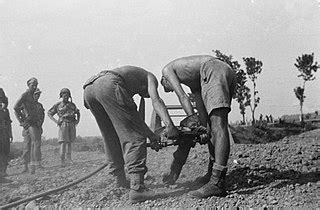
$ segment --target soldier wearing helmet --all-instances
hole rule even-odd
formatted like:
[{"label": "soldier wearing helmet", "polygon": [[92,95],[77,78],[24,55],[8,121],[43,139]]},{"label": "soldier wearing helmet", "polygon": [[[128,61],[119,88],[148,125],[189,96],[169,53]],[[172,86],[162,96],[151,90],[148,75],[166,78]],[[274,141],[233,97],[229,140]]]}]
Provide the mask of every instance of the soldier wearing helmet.
[{"label": "soldier wearing helmet", "polygon": [[[75,140],[76,136],[76,126],[80,120],[80,113],[76,106],[72,101],[71,93],[68,88],[62,88],[59,95],[62,100],[58,102],[48,111],[48,115],[50,119],[56,123],[59,128],[59,138],[58,142],[60,143],[60,152],[61,166],[64,167],[66,163],[65,160],[65,155],[68,163],[72,163],[71,152],[71,143]],[[53,116],[57,113],[58,119]]]}]

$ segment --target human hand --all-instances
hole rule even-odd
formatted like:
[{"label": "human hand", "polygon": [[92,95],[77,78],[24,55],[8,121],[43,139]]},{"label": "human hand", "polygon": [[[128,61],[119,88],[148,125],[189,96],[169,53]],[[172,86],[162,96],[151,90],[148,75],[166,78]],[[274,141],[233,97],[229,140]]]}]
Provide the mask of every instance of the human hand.
[{"label": "human hand", "polygon": [[185,118],[180,122],[180,126],[184,127],[193,128],[200,126],[200,121],[198,116],[197,113],[195,113],[191,115],[186,117],[187,118]]},{"label": "human hand", "polygon": [[154,135],[153,137],[149,138],[150,140],[150,145],[151,149],[155,150],[157,153],[162,147],[160,143],[161,141],[161,137]]},{"label": "human hand", "polygon": [[60,117],[57,121],[57,126],[61,126],[62,122],[63,122],[61,118]]},{"label": "human hand", "polygon": [[208,133],[208,129],[206,127],[199,125],[201,126],[199,126],[194,129],[193,130],[192,132],[198,135],[199,135],[199,141],[198,141],[201,145],[206,144],[209,140],[210,142],[210,133]]},{"label": "human hand", "polygon": [[180,132],[174,125],[170,125],[166,128],[165,133],[167,138],[170,139],[175,139],[179,136]]}]

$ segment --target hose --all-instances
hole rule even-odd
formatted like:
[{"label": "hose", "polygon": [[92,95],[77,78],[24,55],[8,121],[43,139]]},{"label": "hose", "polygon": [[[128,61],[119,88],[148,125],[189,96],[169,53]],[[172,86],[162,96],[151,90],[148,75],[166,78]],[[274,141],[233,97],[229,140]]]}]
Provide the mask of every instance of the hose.
[{"label": "hose", "polygon": [[20,200],[11,203],[5,204],[7,205],[0,206],[0,209],[4,209],[13,207],[26,202],[37,199],[37,198],[45,196],[65,189],[75,185],[92,176],[104,168],[109,164],[106,163],[104,164],[92,172],[83,177],[76,180],[75,181],[57,188],[53,189],[37,194]]}]

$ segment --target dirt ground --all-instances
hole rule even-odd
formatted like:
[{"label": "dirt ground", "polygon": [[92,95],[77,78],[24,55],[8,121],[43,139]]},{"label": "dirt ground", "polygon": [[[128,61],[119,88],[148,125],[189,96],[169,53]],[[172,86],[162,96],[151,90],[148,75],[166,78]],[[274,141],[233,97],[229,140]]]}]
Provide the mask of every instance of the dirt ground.
[{"label": "dirt ground", "polygon": [[[114,188],[112,181],[108,176],[107,169],[102,170],[92,177],[70,188],[19,206],[38,207],[139,207],[177,207],[181,208],[200,207],[216,207],[220,208],[243,207],[285,207],[308,208],[320,208],[320,129],[296,135],[291,136],[275,142],[255,144],[233,144],[228,165],[227,186],[228,193],[227,197],[221,198],[213,197],[199,200],[188,197],[187,193],[192,189],[192,181],[197,177],[205,173],[208,161],[208,154],[206,146],[197,145],[192,149],[187,162],[176,185],[164,186],[161,181],[161,174],[168,170],[171,158],[176,147],[167,147],[158,152],[148,149],[148,156],[147,165],[149,170],[146,176],[146,186],[157,193],[157,199],[132,205],[128,201],[128,189]],[[20,159],[13,159],[8,169],[8,178],[13,182],[7,183],[0,183],[0,206],[13,201],[17,200],[67,184],[83,176],[104,164],[104,154],[100,150],[90,151],[90,144],[82,147],[87,149],[73,151],[73,159],[75,163],[64,168],[59,168],[59,151],[58,146],[46,144],[42,147],[44,169],[37,170],[35,175],[21,174],[22,166]]]}]

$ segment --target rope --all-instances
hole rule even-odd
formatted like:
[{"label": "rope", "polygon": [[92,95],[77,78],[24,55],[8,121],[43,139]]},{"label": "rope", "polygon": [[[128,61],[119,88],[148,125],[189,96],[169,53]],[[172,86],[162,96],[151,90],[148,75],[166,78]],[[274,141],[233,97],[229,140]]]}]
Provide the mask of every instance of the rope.
[{"label": "rope", "polygon": [[37,199],[37,198],[41,197],[58,192],[59,191],[69,188],[87,179],[95,174],[104,168],[109,164],[105,163],[94,171],[79,179],[71,183],[64,185],[60,187],[43,192],[17,201],[11,203],[5,204],[7,205],[0,206],[0,209],[4,209],[13,207],[26,202]]}]

